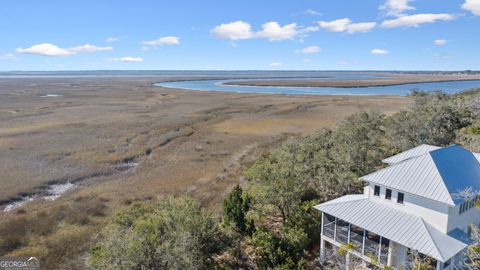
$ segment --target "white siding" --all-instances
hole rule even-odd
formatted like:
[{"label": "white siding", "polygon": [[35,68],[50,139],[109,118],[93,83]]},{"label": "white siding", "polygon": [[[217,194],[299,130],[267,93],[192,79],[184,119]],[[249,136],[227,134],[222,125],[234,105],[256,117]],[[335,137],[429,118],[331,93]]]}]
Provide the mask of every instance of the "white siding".
[{"label": "white siding", "polygon": [[449,209],[447,205],[425,198],[420,197],[412,194],[404,193],[404,203],[402,204],[397,203],[398,190],[392,189],[392,199],[390,200],[385,199],[386,186],[381,186],[381,193],[379,197],[373,195],[374,193],[374,188],[375,184],[371,183],[369,186],[370,194],[369,198],[390,207],[407,212],[407,213],[422,217],[426,221],[428,222],[438,230],[444,233],[448,233]]},{"label": "white siding", "polygon": [[441,202],[451,205],[455,205],[447,188],[430,154],[417,157],[412,158],[390,166],[362,177],[360,179],[368,182],[390,187],[398,190],[402,190],[408,193],[413,194]]},{"label": "white siding", "polygon": [[475,207],[466,211],[459,215],[459,211],[460,205],[455,206],[457,207],[452,207],[450,210],[449,214],[448,227],[448,231],[458,228],[464,231],[464,232],[468,232],[468,227],[470,224],[474,224],[479,225],[480,223],[480,209],[476,208]]}]

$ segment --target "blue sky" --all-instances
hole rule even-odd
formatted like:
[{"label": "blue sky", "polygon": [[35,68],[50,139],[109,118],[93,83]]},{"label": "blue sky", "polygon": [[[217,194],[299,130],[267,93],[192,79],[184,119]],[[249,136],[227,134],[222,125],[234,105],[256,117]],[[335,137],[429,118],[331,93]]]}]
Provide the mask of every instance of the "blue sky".
[{"label": "blue sky", "polygon": [[105,1],[2,0],[0,4],[0,70],[57,70],[142,69],[182,70],[207,69],[249,69],[356,70],[449,70],[480,69],[480,0],[361,0],[298,0],[292,1],[254,0],[203,0],[149,1],[145,0],[127,1]]}]

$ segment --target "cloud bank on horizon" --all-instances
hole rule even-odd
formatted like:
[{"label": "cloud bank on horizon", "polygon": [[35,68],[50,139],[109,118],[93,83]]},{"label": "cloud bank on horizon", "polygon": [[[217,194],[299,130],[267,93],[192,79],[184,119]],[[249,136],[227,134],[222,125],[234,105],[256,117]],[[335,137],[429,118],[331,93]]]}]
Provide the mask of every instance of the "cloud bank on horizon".
[{"label": "cloud bank on horizon", "polygon": [[[428,56],[428,69],[437,64],[449,69],[459,67],[472,68],[470,60],[475,52],[467,41],[471,36],[466,30],[463,35],[453,28],[461,26],[474,29],[480,21],[480,0],[463,0],[455,5],[445,3],[432,5],[420,0],[370,0],[358,4],[352,0],[335,1],[309,2],[297,4],[278,3],[266,13],[260,8],[249,13],[245,12],[251,1],[245,1],[245,7],[231,7],[230,16],[195,17],[194,13],[180,19],[186,23],[177,25],[170,17],[168,24],[155,25],[132,22],[132,28],[117,26],[113,23],[107,28],[109,17],[102,19],[103,24],[98,25],[110,31],[110,35],[90,40],[88,32],[97,32],[92,29],[77,29],[80,35],[63,35],[63,39],[55,35],[55,29],[46,27],[33,35],[32,41],[28,42],[27,35],[14,37],[0,47],[0,69],[11,70],[10,66],[24,67],[18,69],[35,69],[47,57],[54,59],[55,65],[62,66],[69,62],[72,68],[83,69],[85,65],[94,69],[119,67],[114,63],[127,63],[136,64],[131,68],[184,69],[200,69],[199,65],[227,69],[256,69],[280,68],[305,69],[325,69],[345,66],[351,64],[353,68],[396,69],[389,63],[397,59],[409,59],[414,63],[420,52]],[[162,8],[171,10],[171,17],[186,4],[170,5]],[[402,60],[402,64],[407,68],[423,68],[419,61],[410,67]],[[28,9],[11,2],[9,9]],[[313,56],[307,59],[299,57],[299,53]],[[442,59],[434,55],[448,55],[452,57]],[[352,7],[339,9],[338,5],[345,7],[348,2]],[[155,22],[157,18],[147,17],[149,22]],[[190,4],[202,6],[195,2],[184,0]],[[480,38],[476,37],[471,44],[478,43]],[[480,68],[480,64],[474,64],[473,68]],[[15,31],[16,26],[12,26],[11,33]],[[231,21],[227,17],[238,17]],[[64,18],[66,24],[72,21]],[[90,18],[95,21],[95,13]],[[146,5],[144,12],[149,13]],[[200,20],[202,26],[196,26]],[[228,11],[230,7],[222,7]]]}]

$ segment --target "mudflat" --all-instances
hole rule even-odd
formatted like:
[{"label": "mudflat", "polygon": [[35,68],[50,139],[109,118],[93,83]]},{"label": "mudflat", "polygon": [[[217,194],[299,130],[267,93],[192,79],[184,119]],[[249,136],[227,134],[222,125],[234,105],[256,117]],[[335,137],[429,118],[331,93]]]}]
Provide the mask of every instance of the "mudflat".
[{"label": "mudflat", "polygon": [[0,79],[0,199],[4,203],[16,198],[37,192],[49,185],[73,182],[79,186],[54,201],[40,200],[29,203],[32,208],[43,207],[84,195],[97,195],[108,199],[114,207],[139,199],[157,199],[168,194],[185,194],[195,197],[208,206],[217,206],[224,196],[234,184],[242,181],[240,176],[244,166],[252,162],[264,152],[267,146],[274,144],[287,134],[304,134],[322,127],[329,127],[350,114],[362,110],[375,110],[391,114],[412,104],[410,97],[390,96],[287,96],[281,95],[225,93],[161,88],[152,84],[168,79],[152,77],[4,78]]},{"label": "mudflat", "polygon": [[391,73],[379,73],[375,75],[384,76],[383,78],[372,78],[350,79],[333,80],[328,78],[319,80],[320,79],[304,79],[300,80],[296,79],[287,79],[277,80],[273,79],[251,80],[243,80],[227,82],[225,84],[229,85],[250,86],[273,86],[296,87],[337,87],[341,88],[362,87],[387,86],[409,84],[435,82],[461,81],[472,80],[480,80],[480,74],[413,74]]}]

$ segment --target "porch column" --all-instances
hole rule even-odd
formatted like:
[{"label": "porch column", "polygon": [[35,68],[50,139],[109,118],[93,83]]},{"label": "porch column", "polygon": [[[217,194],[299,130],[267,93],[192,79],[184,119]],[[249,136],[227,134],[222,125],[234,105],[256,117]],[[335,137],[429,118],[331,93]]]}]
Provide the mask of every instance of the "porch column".
[{"label": "porch column", "polygon": [[437,261],[436,270],[441,270],[442,268],[442,261],[441,263],[438,259]]},{"label": "porch column", "polygon": [[345,268],[346,270],[350,270],[350,256],[351,256],[349,251],[347,251],[345,262]]},{"label": "porch column", "polygon": [[393,266],[393,262],[394,256],[396,252],[395,244],[396,245],[393,241],[390,241],[390,242],[389,246],[388,251],[387,266]]},{"label": "porch column", "polygon": [[348,223],[348,227],[347,238],[347,243],[351,242],[351,225],[352,224]]},{"label": "porch column", "polygon": [[325,223],[324,213],[322,212],[321,226],[320,239],[320,255],[319,260],[322,265],[325,261],[325,252],[326,254],[325,247],[325,241],[323,238],[323,230]]},{"label": "porch column", "polygon": [[365,245],[365,244],[366,232],[367,232],[364,228],[363,232],[362,245],[362,247],[361,254],[364,255]]},{"label": "porch column", "polygon": [[336,241],[337,241],[337,236],[336,238],[337,232],[337,217],[335,217],[334,230],[334,234],[333,238],[334,236],[333,240]]},{"label": "porch column", "polygon": [[382,236],[380,236],[379,240],[378,255],[377,257],[378,263],[381,263],[381,253],[382,249],[381,251],[382,240]]},{"label": "porch column", "polygon": [[325,247],[325,241],[322,236],[320,242],[320,255],[319,259],[321,264],[323,264],[325,261],[325,252],[326,254]]}]

